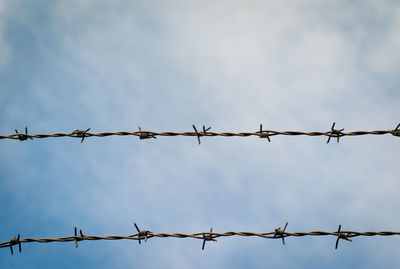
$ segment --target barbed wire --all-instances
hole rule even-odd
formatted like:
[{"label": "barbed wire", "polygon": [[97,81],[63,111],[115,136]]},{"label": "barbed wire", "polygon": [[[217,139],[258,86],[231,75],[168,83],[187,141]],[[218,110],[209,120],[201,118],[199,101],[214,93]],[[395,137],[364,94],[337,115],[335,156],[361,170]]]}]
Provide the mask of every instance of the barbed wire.
[{"label": "barbed wire", "polygon": [[25,133],[19,133],[17,129],[15,129],[16,134],[6,135],[0,135],[0,139],[11,139],[23,141],[34,138],[38,139],[54,137],[69,137],[80,138],[82,143],[85,138],[92,137],[124,136],[136,136],[142,139],[156,138],[159,136],[192,136],[197,137],[199,145],[201,143],[200,138],[205,136],[210,137],[220,136],[225,137],[240,137],[257,136],[260,138],[266,138],[271,143],[271,137],[280,135],[289,136],[299,136],[303,135],[308,136],[328,136],[327,143],[329,143],[331,138],[336,138],[338,144],[340,137],[346,136],[378,135],[391,134],[400,137],[400,122],[395,129],[391,130],[360,131],[344,132],[344,129],[335,129],[335,121],[330,130],[325,132],[315,131],[310,132],[294,131],[284,131],[264,130],[261,123],[259,130],[254,132],[240,132],[236,133],[232,132],[210,132],[211,127],[206,128],[203,124],[202,131],[198,131],[195,125],[192,125],[194,132],[164,132],[144,131],[138,126],[138,131],[132,132],[126,131],[93,133],[89,133],[90,128],[83,130],[78,129],[70,133],[37,134],[29,134],[27,126],[25,129]]},{"label": "barbed wire", "polygon": [[285,244],[285,238],[290,237],[319,236],[327,236],[331,235],[336,237],[335,245],[335,249],[338,249],[338,244],[340,239],[346,240],[352,242],[351,238],[361,236],[371,237],[372,236],[389,236],[400,235],[400,232],[387,231],[373,232],[359,232],[355,231],[341,230],[341,225],[339,225],[337,230],[332,232],[321,231],[301,232],[287,232],[286,229],[288,224],[287,221],[283,229],[280,227],[271,232],[262,233],[246,232],[240,232],[230,231],[222,233],[215,233],[211,227],[210,232],[202,232],[189,234],[181,233],[155,233],[145,230],[140,230],[137,224],[133,223],[138,233],[124,236],[118,235],[101,236],[89,235],[83,235],[82,229],[77,234],[77,227],[74,228],[74,235],[56,238],[27,238],[21,239],[19,234],[8,241],[0,243],[0,248],[10,248],[11,254],[12,256],[14,252],[12,246],[19,245],[19,251],[21,254],[23,243],[37,242],[39,243],[62,242],[74,242],[77,249],[78,247],[78,242],[88,240],[137,240],[140,245],[143,239],[145,243],[152,238],[166,238],[170,237],[177,238],[186,238],[199,239],[203,241],[202,246],[203,251],[207,241],[212,241],[217,242],[216,238],[223,237],[237,236],[248,237],[257,237],[269,239],[281,239],[284,246]]}]

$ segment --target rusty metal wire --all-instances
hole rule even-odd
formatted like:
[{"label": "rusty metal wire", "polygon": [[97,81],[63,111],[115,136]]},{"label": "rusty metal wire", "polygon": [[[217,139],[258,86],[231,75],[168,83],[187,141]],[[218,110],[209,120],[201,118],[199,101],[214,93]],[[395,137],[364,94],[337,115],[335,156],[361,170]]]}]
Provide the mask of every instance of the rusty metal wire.
[{"label": "rusty metal wire", "polygon": [[21,244],[33,242],[45,243],[56,242],[75,242],[76,249],[78,246],[78,242],[88,240],[120,240],[124,239],[129,240],[137,240],[141,245],[141,240],[147,241],[152,238],[166,238],[170,237],[177,238],[190,238],[203,240],[202,249],[204,249],[206,241],[212,241],[217,242],[216,238],[223,237],[237,236],[250,237],[258,237],[270,239],[281,239],[284,246],[285,244],[285,238],[290,237],[319,236],[327,236],[331,235],[336,237],[335,246],[336,250],[340,239],[352,241],[350,238],[361,236],[389,236],[400,235],[400,232],[387,231],[373,232],[341,231],[341,224],[336,231],[330,232],[322,231],[300,232],[287,232],[286,230],[288,223],[286,222],[283,231],[280,227],[271,232],[262,233],[248,232],[240,232],[230,231],[222,233],[215,233],[211,227],[210,232],[203,232],[190,234],[180,233],[155,233],[145,230],[140,230],[136,223],[134,223],[137,233],[125,236],[117,235],[102,236],[88,235],[84,235],[80,229],[78,235],[76,226],[74,229],[74,235],[56,238],[26,238],[20,239],[20,235],[0,244],[0,248],[10,248],[11,255],[13,255],[13,245],[19,245],[19,250],[21,253]]},{"label": "rusty metal wire", "polygon": [[114,132],[89,133],[90,128],[83,130],[76,130],[70,133],[38,134],[28,134],[28,130],[26,126],[25,130],[25,134],[18,133],[17,129],[15,134],[7,135],[0,135],[0,139],[11,139],[23,141],[29,139],[34,139],[56,137],[68,137],[81,138],[81,144],[85,138],[94,137],[121,136],[136,136],[142,139],[157,138],[157,136],[193,136],[197,138],[199,145],[201,137],[212,137],[216,136],[229,137],[240,137],[257,136],[260,138],[266,138],[271,143],[271,137],[280,135],[289,136],[328,136],[327,143],[329,143],[331,138],[337,138],[337,143],[339,143],[339,138],[346,136],[378,135],[391,134],[400,137],[400,125],[399,123],[395,129],[389,130],[361,131],[343,132],[344,129],[334,129],[335,125],[335,121],[330,130],[325,132],[315,131],[310,132],[294,131],[284,131],[264,130],[261,123],[258,131],[250,132],[241,132],[237,133],[231,132],[224,132],[220,133],[216,132],[210,132],[211,127],[206,128],[204,125],[202,131],[198,131],[194,124],[192,126],[195,132],[164,132],[142,131],[141,127],[137,128],[140,130],[133,132],[126,131]]}]

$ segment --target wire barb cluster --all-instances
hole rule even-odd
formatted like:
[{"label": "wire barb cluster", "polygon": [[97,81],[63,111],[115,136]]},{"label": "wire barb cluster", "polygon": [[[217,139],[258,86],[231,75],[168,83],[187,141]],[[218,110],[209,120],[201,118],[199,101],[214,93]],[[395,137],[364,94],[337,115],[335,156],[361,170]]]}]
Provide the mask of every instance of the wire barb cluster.
[{"label": "wire barb cluster", "polygon": [[78,242],[84,240],[85,240],[85,236],[83,234],[81,229],[79,230],[80,234],[80,237],[78,236],[77,231],[77,227],[74,228],[74,233],[75,237],[74,239],[76,248],[78,248]]},{"label": "wire barb cluster", "polygon": [[77,137],[82,138],[81,143],[82,143],[87,135],[87,132],[91,129],[89,128],[85,130],[80,130],[78,129],[72,132],[71,134],[76,136],[74,137]]},{"label": "wire barb cluster", "polygon": [[280,227],[279,227],[275,229],[275,232],[274,237],[277,238],[282,238],[282,244],[285,245],[285,239],[284,241],[285,235],[285,231],[287,227],[288,223],[287,221],[286,223],[283,230],[282,231]]},{"label": "wire barb cluster", "polygon": [[13,255],[13,246],[18,244],[20,253],[21,251],[21,243],[37,242],[41,243],[60,242],[74,242],[77,249],[78,247],[78,242],[88,240],[120,240],[124,239],[129,240],[138,240],[140,245],[142,239],[146,243],[148,239],[155,238],[166,238],[170,237],[177,238],[190,238],[202,240],[202,251],[205,247],[206,241],[212,241],[217,242],[216,238],[223,237],[237,236],[248,237],[258,237],[270,239],[281,239],[284,246],[285,244],[285,238],[290,237],[319,236],[336,236],[335,249],[338,249],[338,244],[340,239],[346,240],[352,242],[351,238],[360,236],[364,236],[368,237],[373,236],[389,236],[400,235],[400,232],[387,231],[373,232],[341,231],[341,224],[336,231],[330,232],[322,231],[300,232],[287,232],[286,229],[288,225],[287,221],[283,229],[282,230],[280,227],[271,232],[262,233],[246,232],[238,232],[230,231],[223,233],[218,233],[214,232],[212,227],[209,232],[204,232],[188,234],[182,233],[155,233],[145,230],[140,230],[137,224],[133,223],[138,233],[124,236],[118,235],[100,236],[84,235],[80,229],[77,234],[77,228],[75,227],[73,236],[69,236],[56,238],[28,238],[20,239],[20,234],[8,241],[0,243],[0,248],[4,248],[9,247],[12,255]]},{"label": "wire barb cluster", "polygon": [[332,125],[330,133],[328,138],[327,143],[328,144],[331,138],[332,137],[336,137],[337,139],[337,143],[339,143],[339,138],[344,135],[343,134],[342,131],[345,129],[334,129],[335,125],[335,122],[333,122],[333,125]]},{"label": "wire barb cluster", "polygon": [[9,245],[11,253],[12,256],[14,252],[13,251],[13,246],[18,244],[19,246],[19,251],[21,254],[22,250],[20,238],[20,234],[18,234],[18,237],[16,237],[14,236],[11,240],[10,238]]},{"label": "wire barb cluster", "polygon": [[392,135],[395,136],[400,136],[400,132],[399,127],[400,129],[400,122],[394,130],[393,129]]},{"label": "wire barb cluster", "polygon": [[206,241],[211,241],[218,242],[216,241],[218,240],[214,239],[213,234],[213,229],[211,226],[210,231],[207,235],[207,233],[203,233],[203,239],[202,250],[204,250]]},{"label": "wire barb cluster", "polygon": [[141,240],[144,239],[144,242],[147,242],[148,234],[152,232],[145,230],[141,231],[135,222],[134,221],[134,225],[136,229],[138,232],[138,240],[139,244],[141,244]]},{"label": "wire barb cluster", "polygon": [[28,132],[28,128],[26,125],[25,130],[25,134],[23,134],[19,133],[17,129],[15,129],[16,134],[15,135],[17,138],[18,139],[21,141],[27,140],[28,138],[32,140],[33,140],[33,138],[29,136]]},{"label": "wire barb cluster", "polygon": [[341,232],[341,225],[339,225],[337,232],[337,239],[335,245],[335,249],[337,249],[338,245],[340,239],[342,239],[352,242],[352,240],[347,237],[351,234],[347,232],[345,233],[346,232]]},{"label": "wire barb cluster", "polygon": [[302,135],[309,136],[324,136],[328,137],[327,142],[328,144],[332,138],[337,138],[337,144],[339,141],[340,137],[347,136],[378,135],[392,134],[394,136],[400,137],[400,124],[398,124],[396,128],[392,130],[359,131],[348,132],[346,133],[342,131],[345,129],[335,129],[335,122],[333,122],[331,129],[325,132],[314,131],[310,132],[294,131],[284,131],[264,130],[261,123],[259,130],[254,132],[241,132],[237,133],[231,132],[224,132],[220,133],[214,132],[210,132],[211,127],[206,128],[203,124],[202,131],[198,131],[195,125],[192,125],[194,132],[165,132],[143,131],[140,126],[136,132],[121,131],[116,132],[89,133],[90,128],[83,130],[78,129],[70,133],[38,134],[28,134],[28,130],[26,126],[25,130],[25,134],[16,132],[15,134],[7,135],[0,135],[0,139],[11,139],[23,141],[28,139],[39,138],[62,137],[70,137],[81,138],[81,144],[85,138],[92,137],[123,136],[136,136],[140,139],[158,138],[156,136],[193,136],[197,137],[199,146],[201,143],[200,138],[204,136],[211,137],[217,136],[228,137],[240,137],[257,136],[260,138],[266,138],[271,143],[271,137],[280,135],[289,136],[298,136]]}]

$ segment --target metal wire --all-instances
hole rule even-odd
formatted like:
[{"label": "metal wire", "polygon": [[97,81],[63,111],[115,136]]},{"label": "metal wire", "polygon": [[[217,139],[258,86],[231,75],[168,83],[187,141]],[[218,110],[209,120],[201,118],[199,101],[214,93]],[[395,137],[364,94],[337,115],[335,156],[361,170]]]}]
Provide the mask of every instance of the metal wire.
[{"label": "metal wire", "polygon": [[341,224],[336,231],[330,232],[322,231],[300,232],[287,232],[286,229],[288,224],[287,221],[282,231],[280,227],[271,232],[262,233],[248,232],[240,232],[230,231],[222,233],[213,232],[212,227],[209,232],[204,232],[188,234],[182,233],[155,233],[145,230],[140,230],[136,223],[134,223],[135,227],[138,232],[134,234],[124,236],[118,235],[101,236],[89,235],[84,235],[81,230],[77,234],[77,228],[75,227],[73,236],[68,236],[56,238],[26,238],[20,239],[20,234],[8,241],[0,243],[0,248],[10,248],[11,254],[13,254],[13,245],[19,245],[19,250],[21,253],[21,244],[33,242],[43,243],[58,242],[75,242],[76,249],[78,247],[78,242],[88,240],[137,240],[141,245],[141,240],[147,241],[152,238],[166,238],[170,237],[177,238],[190,238],[203,240],[202,249],[204,249],[206,241],[217,241],[216,238],[223,237],[237,236],[248,237],[258,237],[270,239],[281,239],[284,246],[285,244],[285,238],[290,237],[319,236],[327,236],[331,235],[336,237],[335,246],[336,250],[340,239],[352,241],[350,238],[361,236],[389,236],[400,235],[400,232],[387,231],[373,232],[341,231]]},{"label": "metal wire", "polygon": [[[296,232],[292,233],[286,232],[287,222],[283,230],[279,227],[272,232],[263,233],[245,232],[237,232],[231,231],[223,233],[214,233],[211,227],[210,232],[192,233],[194,234],[175,233],[171,234],[165,233],[155,233],[148,231],[139,229],[135,222],[134,224],[138,233],[125,236],[116,235],[102,236],[84,235],[81,230],[77,234],[77,228],[75,227],[73,236],[69,236],[56,238],[28,238],[20,239],[20,235],[0,244],[0,248],[4,248],[9,247],[13,256],[13,246],[18,244],[21,253],[23,243],[36,242],[42,243],[59,242],[69,242],[74,241],[78,249],[78,241],[91,240],[120,240],[124,239],[131,240],[138,240],[140,245],[142,240],[146,241],[151,238],[164,238],[168,237],[181,238],[190,238],[203,240],[202,249],[204,249],[206,241],[217,241],[216,238],[220,237],[239,236],[243,236],[247,237],[252,236],[271,239],[281,239],[284,245],[286,237],[321,236],[332,235],[336,237],[335,248],[337,248],[340,239],[353,241],[349,238],[361,236],[389,236],[400,235],[400,232],[387,231],[373,232],[341,231],[341,225],[339,225],[338,230],[333,232],[318,231],[306,232]],[[141,139],[157,138],[157,136],[196,136],[200,145],[200,137],[207,136],[239,137],[256,136],[263,138],[267,138],[270,143],[272,136],[281,135],[296,136],[300,135],[313,136],[328,136],[327,143],[329,143],[331,138],[336,138],[339,143],[339,138],[345,136],[378,135],[391,134],[394,136],[400,136],[400,123],[394,130],[359,131],[355,131],[346,133],[341,129],[335,129],[335,123],[333,123],[330,131],[324,132],[275,131],[271,130],[263,130],[261,123],[259,131],[235,133],[229,132],[218,133],[209,131],[211,127],[206,128],[204,125],[201,133],[193,124],[194,132],[164,132],[142,131],[140,127],[138,132],[115,132],[89,133],[90,128],[83,130],[76,130],[70,133],[40,134],[28,134],[28,128],[25,126],[25,133],[20,133],[15,129],[16,133],[8,136],[0,135],[0,139],[13,139],[23,141],[34,138],[67,137],[81,138],[81,143],[88,137],[103,137],[115,135],[122,136],[137,136]]]},{"label": "metal wire", "polygon": [[310,132],[294,131],[285,131],[263,130],[261,123],[259,131],[251,132],[241,132],[237,133],[231,132],[224,132],[220,133],[216,132],[210,132],[211,127],[203,127],[202,131],[199,132],[195,126],[193,125],[194,132],[165,132],[143,131],[140,126],[138,131],[134,132],[125,131],[113,132],[89,133],[90,128],[83,130],[76,130],[70,133],[38,134],[28,134],[28,130],[26,126],[25,133],[18,133],[17,129],[15,134],[7,135],[0,135],[0,139],[11,139],[23,141],[29,139],[34,139],[56,137],[69,137],[80,138],[82,143],[85,138],[92,137],[123,136],[136,136],[142,139],[156,138],[159,136],[192,136],[197,137],[199,145],[201,143],[200,138],[204,136],[209,137],[219,136],[226,137],[240,137],[257,136],[261,138],[267,138],[270,143],[271,141],[271,137],[280,135],[289,136],[299,136],[303,135],[308,136],[328,136],[327,143],[329,143],[331,138],[337,138],[337,142],[339,142],[339,138],[345,136],[379,135],[391,134],[394,136],[400,136],[400,129],[399,131],[400,124],[398,124],[396,128],[392,130],[358,131],[343,132],[344,129],[334,129],[335,125],[335,121],[330,130],[325,132],[315,131]]}]

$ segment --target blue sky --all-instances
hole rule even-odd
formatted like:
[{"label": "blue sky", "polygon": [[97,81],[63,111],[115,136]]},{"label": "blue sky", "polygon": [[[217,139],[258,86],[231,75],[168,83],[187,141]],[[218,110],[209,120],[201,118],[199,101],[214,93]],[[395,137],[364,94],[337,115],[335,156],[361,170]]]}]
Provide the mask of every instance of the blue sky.
[{"label": "blue sky", "polygon": [[[146,129],[157,131],[191,131],[191,124],[212,126],[213,131],[256,131],[261,122],[265,128],[277,130],[327,131],[333,122],[346,131],[359,130],[392,129],[399,123],[400,3],[392,1],[144,1],[34,1],[1,0],[0,8],[0,134],[9,134],[28,126],[31,133],[69,132],[90,127],[92,132]],[[161,137],[156,140],[140,140],[134,137],[89,138],[80,144],[78,139],[58,138],[20,142],[8,140],[0,140],[0,239],[5,242],[20,232],[22,237],[55,237],[72,235],[75,225],[89,235],[130,234],[135,232],[133,220],[142,228],[156,232],[204,232],[212,226],[215,232],[236,231],[268,232],[289,222],[288,231],[335,230],[340,223],[345,230],[369,231],[390,230],[399,231],[398,202],[398,137],[388,136],[343,137],[340,143],[326,144],[324,137],[273,137],[271,143],[257,138],[203,138],[200,147],[195,137]],[[201,241],[186,239],[153,239],[142,245],[130,241],[82,242],[77,250],[73,243],[24,244],[22,254],[11,255],[7,248],[0,251],[0,268],[62,268],[81,267],[202,268],[206,267],[253,268],[355,268],[399,268],[399,238],[355,238],[352,243],[344,241],[334,250],[335,237],[287,238],[285,247],[277,240],[230,237],[207,243],[205,251],[201,251]]]}]

